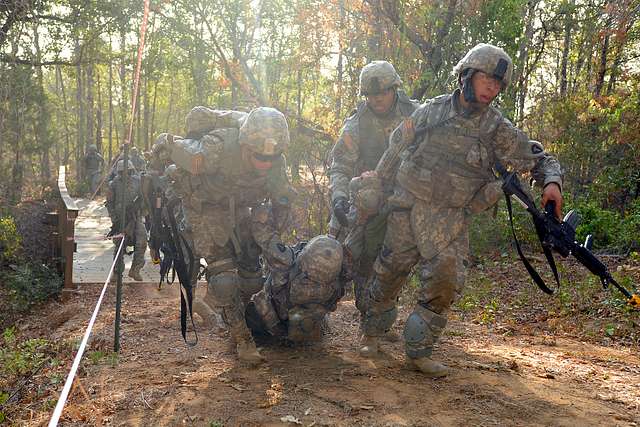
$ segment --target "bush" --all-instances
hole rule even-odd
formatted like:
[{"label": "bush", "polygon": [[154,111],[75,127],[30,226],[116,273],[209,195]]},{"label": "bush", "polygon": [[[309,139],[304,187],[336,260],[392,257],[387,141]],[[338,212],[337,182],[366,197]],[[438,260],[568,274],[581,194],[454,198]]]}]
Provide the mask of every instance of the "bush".
[{"label": "bush", "polygon": [[0,266],[4,265],[15,260],[17,254],[21,247],[21,238],[17,231],[16,223],[12,217],[2,217],[0,220]]},{"label": "bush", "polygon": [[34,304],[45,301],[52,296],[58,294],[62,288],[63,282],[61,278],[55,271],[43,264],[30,263],[18,266],[12,271],[4,273],[3,278],[5,286],[9,291],[10,304],[12,309],[19,312],[23,312],[27,310]]}]

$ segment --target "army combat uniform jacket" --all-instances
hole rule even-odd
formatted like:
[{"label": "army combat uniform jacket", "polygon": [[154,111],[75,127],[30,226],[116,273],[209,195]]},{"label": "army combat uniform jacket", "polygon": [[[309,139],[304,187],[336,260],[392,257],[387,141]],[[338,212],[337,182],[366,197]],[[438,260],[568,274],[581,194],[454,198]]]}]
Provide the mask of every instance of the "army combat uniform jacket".
[{"label": "army combat uniform jacket", "polygon": [[[354,114],[346,119],[339,138],[332,151],[332,163],[329,173],[332,202],[341,197],[354,199],[354,195],[349,193],[350,180],[364,172],[374,170],[380,158],[388,146],[388,140],[391,133],[403,120],[409,117],[419,105],[417,101],[409,99],[402,91],[398,90],[396,102],[389,113],[383,117],[376,115],[364,101],[359,104]],[[361,288],[372,270],[372,266],[385,234],[386,214],[375,216],[369,219],[366,224],[356,224],[354,216],[356,209],[352,208],[351,219],[352,225],[350,230],[342,230],[336,218],[332,216],[329,228],[331,233],[344,241],[353,258],[354,268],[354,279],[356,283],[356,298],[359,302]]]},{"label": "army combat uniform jacket", "polygon": [[[285,162],[283,156],[276,160],[267,174],[261,175],[249,167],[242,157],[237,128],[216,129],[197,141],[188,139],[178,140],[173,143],[171,157],[178,168],[168,174],[172,183],[167,193],[169,198],[178,197],[182,202],[182,209],[178,216],[179,226],[192,245],[197,259],[204,257],[209,265],[207,277],[218,273],[216,265],[222,265],[221,270],[229,269],[229,262],[240,274],[253,279],[254,286],[247,292],[248,296],[260,289],[262,285],[259,258],[261,252],[269,262],[277,266],[283,256],[288,259],[289,253],[279,249],[279,233],[286,222],[292,193],[285,172]],[[203,155],[202,169],[197,173],[192,173],[182,166],[181,152],[193,150],[194,145]]]},{"label": "army combat uniform jacket", "polygon": [[[429,356],[446,323],[446,313],[464,285],[469,250],[468,227],[470,216],[495,204],[502,194],[500,181],[493,176],[492,168],[497,160],[509,168],[522,172],[530,172],[539,186],[555,183],[561,185],[561,168],[556,159],[546,153],[539,142],[530,140],[525,133],[514,126],[495,108],[491,107],[467,115],[458,104],[459,90],[450,95],[444,95],[429,101],[416,110],[412,117],[416,129],[425,126],[433,127],[423,137],[403,152],[395,180],[393,194],[388,200],[390,211],[384,244],[375,263],[375,276],[367,290],[366,309],[362,325],[366,335],[379,336],[389,329],[395,318],[397,295],[414,266],[420,282],[416,306],[405,327],[405,342],[407,355],[412,358]],[[390,144],[401,144],[404,129],[401,125],[392,134]]]},{"label": "army combat uniform jacket", "polygon": [[417,101],[409,99],[403,91],[398,91],[397,99],[395,104],[386,116],[380,117],[374,114],[364,101],[359,103],[354,113],[346,119],[339,138],[332,151],[332,164],[329,172],[330,180],[330,186],[332,201],[340,197],[349,198],[349,184],[352,178],[357,176],[366,171],[374,170],[380,158],[388,146],[388,139],[390,134],[400,123],[405,118],[409,118],[419,105]]}]

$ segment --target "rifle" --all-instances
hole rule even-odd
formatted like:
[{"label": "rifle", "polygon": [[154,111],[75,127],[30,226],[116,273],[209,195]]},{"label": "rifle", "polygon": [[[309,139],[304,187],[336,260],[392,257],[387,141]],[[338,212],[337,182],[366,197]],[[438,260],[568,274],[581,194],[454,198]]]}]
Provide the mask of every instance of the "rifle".
[{"label": "rifle", "polygon": [[[173,283],[176,275],[181,286],[180,293],[180,311],[181,333],[186,344],[190,346],[195,346],[199,340],[193,319],[192,305],[193,301],[193,286],[191,280],[193,276],[194,255],[188,243],[179,231],[174,212],[181,200],[177,198],[169,200],[162,194],[159,214],[153,215],[152,234],[154,243],[162,252],[163,256],[160,264],[161,268],[159,288],[166,277],[168,283]],[[195,337],[194,341],[188,341],[186,337],[187,331],[187,316],[189,316]],[[173,270],[172,278],[169,282],[168,273]]]},{"label": "rifle", "polygon": [[534,281],[542,291],[548,294],[554,293],[545,283],[523,254],[514,230],[511,201],[511,196],[518,202],[531,214],[537,234],[548,262],[553,272],[556,282],[559,288],[559,278],[552,251],[556,252],[565,258],[571,255],[592,273],[598,277],[605,289],[611,284],[625,296],[628,304],[636,308],[640,308],[640,296],[630,292],[618,283],[612,276],[608,269],[591,251],[593,240],[591,235],[587,236],[584,244],[580,244],[575,240],[576,228],[580,220],[579,215],[574,209],[567,213],[561,222],[554,215],[555,202],[550,202],[546,204],[544,212],[540,211],[528,194],[524,191],[516,173],[507,171],[500,162],[496,161],[495,168],[503,182],[502,188],[505,195],[512,232],[519,256]]}]

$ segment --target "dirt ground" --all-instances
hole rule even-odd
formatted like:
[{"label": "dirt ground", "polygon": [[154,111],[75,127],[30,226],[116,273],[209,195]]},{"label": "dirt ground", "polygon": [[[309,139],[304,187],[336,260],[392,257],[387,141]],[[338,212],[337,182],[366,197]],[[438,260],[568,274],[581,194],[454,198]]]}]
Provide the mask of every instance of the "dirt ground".
[{"label": "dirt ground", "polygon": [[[341,301],[338,310],[330,315],[330,329],[321,344],[309,347],[290,347],[278,342],[259,343],[268,361],[258,369],[238,364],[227,338],[209,332],[197,321],[200,342],[191,349],[183,343],[179,329],[179,298],[176,284],[158,291],[155,285],[133,285],[125,287],[122,332],[122,351],[117,359],[108,356],[113,342],[114,292],[111,288],[95,328],[95,334],[80,371],[80,376],[65,410],[61,425],[158,426],[190,425],[197,426],[270,426],[301,425],[432,426],[483,425],[634,426],[640,424],[640,357],[636,351],[623,347],[604,347],[560,336],[531,335],[458,321],[455,312],[436,355],[453,368],[452,376],[434,381],[405,368],[401,343],[384,343],[385,356],[373,362],[357,356],[358,315],[352,301]],[[101,287],[85,284],[84,291],[63,305],[53,303],[23,323],[19,333],[24,336],[44,336],[51,340],[80,339]],[[35,404],[22,407],[19,425],[45,425],[53,408]],[[59,369],[66,376],[72,359],[68,354]],[[48,397],[56,398],[62,387],[63,378]],[[405,309],[395,329],[400,332],[407,314]]]}]

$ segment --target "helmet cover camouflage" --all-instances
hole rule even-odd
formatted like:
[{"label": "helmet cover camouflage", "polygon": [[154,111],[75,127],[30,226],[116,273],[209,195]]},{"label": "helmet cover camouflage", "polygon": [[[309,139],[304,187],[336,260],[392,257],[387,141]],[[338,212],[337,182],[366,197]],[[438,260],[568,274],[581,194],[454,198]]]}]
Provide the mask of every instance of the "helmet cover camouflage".
[{"label": "helmet cover camouflage", "polygon": [[97,146],[94,144],[92,144],[88,146],[87,149],[88,152],[97,152]]},{"label": "helmet cover camouflage", "polygon": [[310,240],[300,254],[298,259],[299,265],[302,271],[306,272],[308,278],[314,281],[322,283],[330,283],[336,280],[342,268],[343,254],[343,248],[340,242],[330,236],[324,235],[319,235]]},{"label": "helmet cover camouflage", "polygon": [[[124,159],[120,160],[119,160],[117,164],[116,169],[117,172],[121,172],[124,171]],[[133,164],[130,160],[127,161],[128,169],[130,170],[134,170],[135,168]]]},{"label": "helmet cover camouflage", "polygon": [[285,117],[281,112],[276,109],[268,107],[260,107],[252,110],[240,128],[239,133],[239,143],[254,152],[262,155],[269,156],[278,155],[285,151],[289,143],[289,134],[288,125]]},{"label": "helmet cover camouflage", "polygon": [[467,52],[467,53],[457,64],[453,70],[453,75],[459,77],[465,70],[470,68],[476,70],[481,71],[501,81],[503,89],[507,87],[511,82],[513,71],[513,62],[509,55],[502,49],[496,46],[490,44],[480,43]]},{"label": "helmet cover camouflage", "polygon": [[402,81],[392,64],[386,61],[378,60],[380,61],[374,61],[364,66],[361,71],[359,79],[359,91],[361,96],[375,95],[380,93],[389,88],[394,87],[396,88],[402,86]]}]

